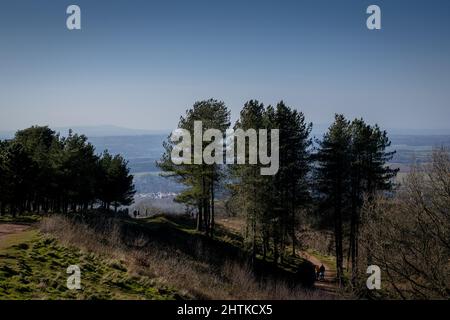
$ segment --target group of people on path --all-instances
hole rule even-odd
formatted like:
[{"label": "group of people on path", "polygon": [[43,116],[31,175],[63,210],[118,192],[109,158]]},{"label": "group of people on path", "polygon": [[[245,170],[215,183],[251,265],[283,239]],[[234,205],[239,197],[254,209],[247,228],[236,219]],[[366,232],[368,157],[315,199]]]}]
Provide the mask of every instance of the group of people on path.
[{"label": "group of people on path", "polygon": [[322,266],[315,265],[316,276],[316,280],[322,281],[324,280],[325,272],[325,268],[323,264],[320,265]]}]

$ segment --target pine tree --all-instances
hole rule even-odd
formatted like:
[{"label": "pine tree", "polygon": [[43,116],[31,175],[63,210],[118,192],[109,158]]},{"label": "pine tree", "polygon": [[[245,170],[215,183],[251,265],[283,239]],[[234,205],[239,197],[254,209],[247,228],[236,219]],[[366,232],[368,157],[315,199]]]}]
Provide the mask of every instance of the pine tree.
[{"label": "pine tree", "polygon": [[[292,254],[295,255],[296,241],[296,230],[298,226],[296,215],[297,210],[301,207],[306,207],[310,200],[308,176],[310,169],[310,147],[312,142],[309,136],[312,129],[312,123],[305,123],[305,117],[303,113],[288,107],[282,101],[276,106],[274,127],[279,128],[280,132],[280,143],[279,147],[280,161],[280,167],[278,172],[275,177],[275,189],[277,193],[277,198],[279,202],[278,207],[281,208],[281,218],[280,216],[282,235],[283,239],[291,238],[292,246]],[[283,248],[285,243],[287,241],[283,241]]]},{"label": "pine tree", "polygon": [[330,127],[327,132],[319,143],[319,149],[316,156],[317,161],[316,174],[316,179],[318,195],[323,208],[331,210],[334,229],[337,278],[339,284],[342,284],[343,270],[343,225],[344,215],[348,202],[348,191],[350,184],[350,167],[351,159],[350,154],[351,138],[350,125],[343,115],[336,115],[334,123]]},{"label": "pine tree", "polygon": [[93,146],[87,142],[87,137],[83,135],[73,134],[70,131],[68,137],[63,138],[63,151],[62,149],[60,168],[63,174],[60,183],[64,191],[63,195],[64,199],[63,211],[66,212],[70,209],[72,211],[77,211],[79,210],[86,211],[91,203],[95,201],[96,197],[96,174],[98,159]]},{"label": "pine tree", "polygon": [[[229,187],[233,189],[238,202],[246,221],[246,238],[250,245],[251,255],[253,262],[256,256],[258,241],[261,238],[263,245],[263,258],[266,258],[273,225],[272,206],[274,201],[272,189],[273,185],[273,177],[269,176],[262,176],[260,172],[261,164],[250,164],[249,160],[250,146],[249,142],[251,138],[246,138],[245,143],[245,149],[246,151],[244,164],[237,164],[232,166],[231,171],[233,183]],[[240,117],[233,128],[236,130],[255,130],[253,139],[257,139],[256,133],[261,129],[270,129],[270,121],[274,119],[266,112],[263,104],[255,100],[249,100],[244,106],[240,113]],[[273,117],[273,108],[269,112]]]},{"label": "pine tree", "polygon": [[113,156],[106,150],[99,161],[99,182],[98,186],[99,192],[99,199],[101,200],[103,208],[108,210],[112,204],[116,213],[119,206],[131,205],[135,192],[133,184],[133,176],[129,174],[128,162],[120,155]]},{"label": "pine tree", "polygon": [[5,214],[7,210],[14,215],[27,211],[62,212],[87,211],[89,206],[93,207],[99,200],[108,199],[108,204],[112,204],[117,211],[118,206],[131,204],[135,193],[132,182],[134,178],[129,174],[128,163],[120,155],[112,156],[106,153],[99,157],[95,152],[95,148],[87,140],[86,136],[74,134],[70,131],[68,136],[63,138],[47,127],[34,127],[19,131],[11,141],[0,141],[0,213]]},{"label": "pine tree", "polygon": [[352,264],[352,282],[355,283],[356,279],[358,262],[359,232],[361,221],[361,209],[365,201],[371,201],[377,192],[392,190],[392,181],[398,171],[387,166],[387,162],[392,159],[394,152],[385,151],[390,144],[387,133],[381,130],[377,125],[373,126],[368,125],[361,119],[356,119],[350,123],[341,115],[336,115],[335,121],[319,144],[319,150],[317,154],[317,166],[316,171],[317,189],[322,209],[331,209],[334,225],[335,242],[338,280],[341,281],[343,270],[343,249],[344,231],[349,223],[349,244],[348,259]]},{"label": "pine tree", "polygon": [[351,175],[350,199],[351,203],[350,229],[349,250],[349,258],[352,264],[352,283],[355,284],[357,274],[358,258],[358,249],[361,209],[364,203],[364,197],[368,202],[372,201],[378,191],[392,191],[393,183],[393,179],[398,171],[390,168],[387,164],[392,158],[395,152],[386,151],[390,144],[386,131],[382,131],[377,125],[373,126],[368,125],[361,119],[355,119],[351,124],[351,163],[350,167]]},{"label": "pine tree", "polygon": [[7,147],[4,159],[4,172],[5,182],[4,195],[10,206],[10,213],[15,217],[17,213],[21,214],[25,211],[27,204],[27,200],[29,200],[32,192],[33,182],[37,174],[38,169],[36,164],[26,151],[24,146],[17,142],[10,142]]},{"label": "pine tree", "polygon": [[[165,152],[160,160],[157,164],[165,173],[162,175],[175,177],[180,182],[187,187],[175,200],[184,202],[190,205],[195,204],[198,210],[197,215],[197,229],[205,231],[208,235],[212,236],[214,231],[215,209],[215,191],[223,176],[222,166],[215,164],[206,164],[202,159],[201,164],[195,164],[194,159],[195,153],[193,139],[191,139],[191,164],[173,164],[171,156],[174,144],[169,137],[164,143]],[[224,133],[230,126],[230,113],[223,102],[212,99],[203,101],[196,102],[191,109],[187,110],[185,115],[180,118],[178,128],[188,130],[193,138],[194,136],[194,121],[201,121],[203,133],[208,129],[216,129]],[[203,150],[212,142],[203,142],[202,149]],[[220,141],[215,141],[215,143],[220,143]]]},{"label": "pine tree", "polygon": [[[310,162],[309,147],[311,143],[309,136],[312,125],[306,123],[303,113],[297,111],[280,102],[275,109],[271,105],[264,109],[264,105],[255,100],[251,100],[244,105],[234,129],[253,130],[265,129],[269,130],[278,129],[280,138],[279,143],[279,169],[275,176],[261,176],[260,169],[262,165],[245,163],[233,166],[233,194],[238,195],[242,210],[247,220],[247,237],[250,241],[252,257],[256,256],[259,240],[262,244],[262,251],[264,260],[270,249],[273,253],[273,258],[275,263],[283,259],[289,240],[291,241],[293,254],[295,254],[297,222],[296,211],[308,201],[309,195],[307,177]],[[248,143],[245,150],[249,150]]]},{"label": "pine tree", "polygon": [[5,141],[1,141],[0,139],[0,216],[5,214],[6,212],[7,197],[6,199],[7,182],[6,180],[7,178],[6,174],[5,159],[6,154],[7,142]]},{"label": "pine tree", "polygon": [[50,206],[50,198],[55,192],[53,187],[56,182],[53,178],[55,177],[54,166],[52,162],[52,150],[58,142],[59,137],[52,130],[47,127],[43,127],[33,126],[33,127],[23,130],[17,132],[13,140],[23,145],[26,151],[37,165],[39,169],[33,182],[33,193],[29,203],[28,212],[32,209],[38,213],[42,207],[43,211],[48,211]]}]

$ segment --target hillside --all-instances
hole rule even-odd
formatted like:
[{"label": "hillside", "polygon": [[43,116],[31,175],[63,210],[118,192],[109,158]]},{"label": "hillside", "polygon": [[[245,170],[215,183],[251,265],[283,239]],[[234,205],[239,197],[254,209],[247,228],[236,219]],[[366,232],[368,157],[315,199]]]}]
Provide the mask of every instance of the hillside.
[{"label": "hillside", "polygon": [[[2,238],[0,246],[0,300],[23,299],[120,299],[130,300],[142,299],[161,300],[174,299],[179,297],[176,292],[161,286],[156,286],[150,278],[131,274],[123,262],[104,255],[97,255],[75,247],[63,245],[51,236],[43,234],[34,228],[27,228],[26,231],[17,231]],[[70,265],[78,265],[82,271],[81,290],[69,290],[66,285],[67,277],[66,268]],[[14,226],[4,224],[0,226]]]},{"label": "hillside", "polygon": [[[241,247],[242,239],[231,230],[219,226],[216,239],[211,239],[196,232],[192,220],[185,216],[157,216],[141,220],[113,219],[105,217],[87,218],[83,223],[60,216],[52,216],[10,233],[1,239],[0,254],[0,299],[181,299],[293,299],[326,298],[321,292],[306,289],[309,262],[300,258],[288,259],[276,268],[269,262],[258,260],[253,271],[248,267],[245,252]],[[66,267],[74,264],[80,266],[82,277],[82,290],[68,290],[66,286],[67,276]],[[0,224],[4,227],[14,225],[9,222]]]}]

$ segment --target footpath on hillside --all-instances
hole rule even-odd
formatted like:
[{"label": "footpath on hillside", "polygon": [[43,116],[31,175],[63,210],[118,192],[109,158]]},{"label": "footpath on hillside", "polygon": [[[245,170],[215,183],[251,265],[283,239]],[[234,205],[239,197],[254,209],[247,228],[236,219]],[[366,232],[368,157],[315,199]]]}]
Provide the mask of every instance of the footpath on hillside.
[{"label": "footpath on hillside", "polygon": [[325,268],[325,275],[324,280],[321,281],[317,280],[313,286],[317,289],[323,291],[331,295],[336,295],[338,290],[338,285],[336,279],[336,271],[335,267],[328,264],[324,262],[317,257],[310,253],[304,251],[300,253],[301,257],[311,262],[311,263],[320,267],[323,264]]},{"label": "footpath on hillside", "polygon": [[19,233],[24,231],[31,227],[27,225],[18,224],[6,223],[0,223],[0,242],[10,235]]}]

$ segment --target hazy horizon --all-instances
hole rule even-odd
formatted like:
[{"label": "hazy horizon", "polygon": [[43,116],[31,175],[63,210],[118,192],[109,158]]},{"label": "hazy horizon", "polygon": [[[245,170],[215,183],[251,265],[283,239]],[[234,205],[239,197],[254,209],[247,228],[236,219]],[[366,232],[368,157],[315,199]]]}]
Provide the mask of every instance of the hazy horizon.
[{"label": "hazy horizon", "polygon": [[[32,126],[46,126],[63,136],[67,135],[70,129],[71,130],[76,133],[85,135],[89,138],[94,137],[123,137],[127,136],[131,137],[135,136],[156,135],[167,135],[176,128],[171,129],[167,128],[158,130],[150,129],[130,128],[113,125],[92,125],[88,126],[78,125],[74,126],[54,127],[44,124],[35,124]],[[423,129],[408,128],[404,129],[394,128],[382,128],[382,129],[387,131],[390,136],[399,136],[403,135],[414,136],[450,136],[450,129],[431,128]],[[326,131],[331,124],[332,123],[326,124],[321,123],[317,124],[313,124],[313,129],[311,133],[312,137],[320,138]],[[6,139],[13,138],[15,133],[20,130],[28,128],[26,127],[9,130],[4,130],[0,127],[0,139]]]}]

